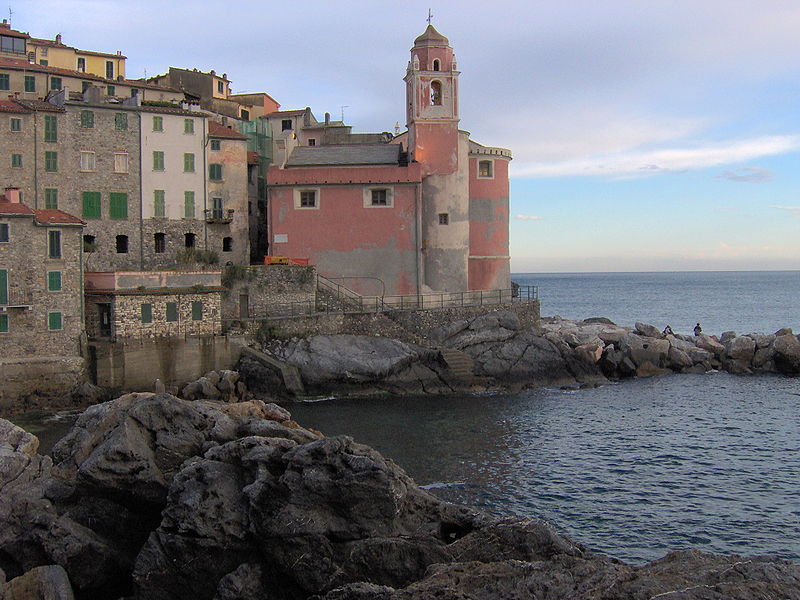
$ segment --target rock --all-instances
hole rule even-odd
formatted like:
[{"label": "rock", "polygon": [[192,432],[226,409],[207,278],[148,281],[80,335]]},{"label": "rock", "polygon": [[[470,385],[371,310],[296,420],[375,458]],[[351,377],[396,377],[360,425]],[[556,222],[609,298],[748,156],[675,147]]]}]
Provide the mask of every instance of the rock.
[{"label": "rock", "polygon": [[60,565],[48,565],[46,566],[38,566],[8,582],[4,588],[5,595],[0,594],[3,600],[74,600],[74,594],[66,571]]},{"label": "rock", "polygon": [[650,361],[645,361],[637,367],[636,372],[636,377],[648,377],[661,375],[669,373],[669,369],[664,368],[655,366]]},{"label": "rock", "polygon": [[600,359],[603,353],[603,347],[593,344],[583,344],[574,349],[575,356],[584,361],[591,364],[596,364]]},{"label": "rock", "polygon": [[756,348],[756,342],[751,338],[747,336],[742,336],[738,337],[734,337],[721,341],[725,347],[725,355],[729,358],[734,360],[743,365],[749,365],[752,361]]},{"label": "rock", "polygon": [[791,328],[782,328],[780,329],[774,333],[774,336],[777,337],[787,335],[793,335],[793,332]]},{"label": "rock", "polygon": [[193,400],[202,396],[202,385],[199,381],[195,381],[189,383],[182,389],[181,394],[182,397],[188,400]]},{"label": "rock", "polygon": [[696,346],[709,352],[716,356],[721,355],[726,348],[721,344],[712,336],[705,334],[701,334],[696,337]]},{"label": "rock", "polygon": [[668,352],[671,344],[665,339],[658,339],[647,337],[632,333],[626,333],[619,342],[618,346],[633,362],[638,367],[645,363],[649,363],[653,366],[659,368],[666,363]]},{"label": "rock", "polygon": [[263,600],[269,597],[268,583],[263,575],[261,566],[257,563],[244,563],[220,579],[214,600]]},{"label": "rock", "polygon": [[220,392],[224,395],[236,395],[236,384],[239,380],[239,376],[238,372],[230,370],[224,370],[220,372],[220,380],[216,385]]},{"label": "rock", "polygon": [[735,332],[733,331],[725,331],[727,332],[723,332],[721,336],[719,341],[724,345],[726,345],[726,341],[727,342],[737,337]]},{"label": "rock", "polygon": [[769,371],[774,370],[774,349],[769,346],[760,348],[755,352],[752,360],[752,364],[755,369]]},{"label": "rock", "polygon": [[589,317],[591,318],[584,319],[582,323],[589,324],[602,324],[615,326],[615,323],[609,319],[604,317]]},{"label": "rock", "polygon": [[679,350],[685,351],[691,348],[695,348],[696,346],[694,340],[688,341],[676,335],[667,335],[665,339],[670,342],[670,348],[675,348]]},{"label": "rock", "polygon": [[775,340],[775,336],[771,335],[751,333],[747,336],[754,340],[757,349],[761,349],[769,347]]},{"label": "rock", "polygon": [[659,329],[652,325],[639,322],[635,322],[635,332],[645,337],[654,338],[659,339],[664,337],[663,333]]},{"label": "rock", "polygon": [[712,359],[714,355],[707,350],[701,348],[695,347],[687,348],[686,347],[685,352],[694,364],[703,363],[708,363]]},{"label": "rock", "polygon": [[157,378],[154,383],[154,392],[157,393],[164,393],[166,390],[164,385],[162,381],[161,380]]},{"label": "rock", "polygon": [[773,353],[773,360],[778,371],[783,374],[792,375],[800,374],[800,341],[792,334],[778,335],[772,345]]},{"label": "rock", "polygon": [[207,380],[213,385],[215,386],[219,383],[220,379],[220,373],[216,371],[208,371],[203,377]]},{"label": "rock", "polygon": [[[203,376],[196,381],[200,385],[199,398],[204,399],[215,400],[221,398],[221,394],[216,386],[216,382],[211,378]],[[216,378],[218,381],[218,376]]]},{"label": "rock", "polygon": [[670,368],[679,371],[689,367],[693,366],[694,362],[687,353],[677,347],[671,346],[668,352],[668,360]]},{"label": "rock", "polygon": [[236,366],[240,376],[240,380],[237,385],[246,383],[248,389],[261,397],[265,396],[272,397],[279,397],[286,394],[286,390],[280,374],[274,370],[267,367],[261,363],[248,357],[243,354]]},{"label": "rock", "polygon": [[615,329],[613,330],[607,330],[601,331],[598,335],[599,339],[607,345],[612,344],[618,343],[627,332],[627,330],[621,329]]},{"label": "rock", "polygon": [[109,400],[111,396],[108,389],[86,382],[77,386],[71,393],[72,398],[78,403],[83,404],[95,404]]}]

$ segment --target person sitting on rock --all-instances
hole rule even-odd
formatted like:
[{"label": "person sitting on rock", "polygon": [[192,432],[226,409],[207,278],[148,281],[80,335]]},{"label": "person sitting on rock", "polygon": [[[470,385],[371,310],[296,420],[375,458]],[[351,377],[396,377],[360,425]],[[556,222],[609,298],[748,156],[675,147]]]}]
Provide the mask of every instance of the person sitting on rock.
[{"label": "person sitting on rock", "polygon": [[699,324],[698,322],[694,328],[694,335],[697,336],[698,336],[702,333],[702,329],[700,323]]},{"label": "person sitting on rock", "polygon": [[663,333],[665,335],[674,335],[674,333],[670,325],[668,325],[664,328]]}]

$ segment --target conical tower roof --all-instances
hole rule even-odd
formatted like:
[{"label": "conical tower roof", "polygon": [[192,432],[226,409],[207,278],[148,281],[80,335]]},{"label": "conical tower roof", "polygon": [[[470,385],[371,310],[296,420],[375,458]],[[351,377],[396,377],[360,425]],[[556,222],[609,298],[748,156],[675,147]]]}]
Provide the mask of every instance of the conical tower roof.
[{"label": "conical tower roof", "polygon": [[449,46],[449,40],[435,29],[432,24],[428,24],[426,30],[414,40],[414,46]]}]

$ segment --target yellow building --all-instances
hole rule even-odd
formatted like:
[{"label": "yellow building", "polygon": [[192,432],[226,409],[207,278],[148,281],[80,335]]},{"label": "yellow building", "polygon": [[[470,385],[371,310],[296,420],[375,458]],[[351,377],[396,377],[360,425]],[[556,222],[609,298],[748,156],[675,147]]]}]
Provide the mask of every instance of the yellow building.
[{"label": "yellow building", "polygon": [[119,51],[110,53],[82,50],[63,44],[60,33],[53,40],[31,37],[27,39],[28,56],[35,64],[72,70],[109,79],[124,79],[126,57]]}]

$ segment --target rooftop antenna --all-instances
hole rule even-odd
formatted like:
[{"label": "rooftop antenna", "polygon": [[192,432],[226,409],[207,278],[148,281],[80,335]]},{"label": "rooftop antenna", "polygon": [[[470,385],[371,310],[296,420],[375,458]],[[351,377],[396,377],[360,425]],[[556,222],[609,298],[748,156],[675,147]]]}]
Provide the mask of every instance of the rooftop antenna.
[{"label": "rooftop antenna", "polygon": [[341,108],[341,120],[343,124],[344,122],[344,110],[345,108],[349,108],[349,105],[343,105],[339,108]]},{"label": "rooftop antenna", "polygon": [[9,6],[8,9],[9,17],[8,21],[10,25],[11,23],[13,12],[11,6]]},{"label": "rooftop antenna", "polygon": [[427,21],[430,26],[431,22],[433,15],[430,8],[429,7]]}]

